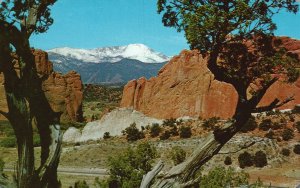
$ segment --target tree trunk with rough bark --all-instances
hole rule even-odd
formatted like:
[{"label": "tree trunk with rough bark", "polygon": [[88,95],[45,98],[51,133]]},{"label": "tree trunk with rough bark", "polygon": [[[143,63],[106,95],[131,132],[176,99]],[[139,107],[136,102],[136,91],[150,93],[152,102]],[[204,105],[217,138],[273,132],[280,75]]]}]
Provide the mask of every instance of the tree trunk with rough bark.
[{"label": "tree trunk with rough bark", "polygon": [[[61,149],[62,136],[59,125],[60,113],[57,113],[52,110],[42,90],[42,79],[38,76],[35,63],[35,58],[32,49],[30,48],[28,39],[20,37],[24,40],[16,40],[16,53],[18,56],[17,66],[15,66],[15,62],[11,53],[9,46],[5,39],[1,38],[0,59],[1,70],[4,76],[4,85],[8,107],[8,112],[1,112],[10,122],[14,130],[17,139],[18,157],[18,162],[17,162],[15,183],[9,185],[9,187],[28,188],[38,187],[45,188],[53,188],[60,187],[57,177],[57,170]],[[34,163],[33,129],[32,128],[33,120],[35,120],[37,125],[38,131],[40,135],[41,145],[41,165],[36,169]]]}]

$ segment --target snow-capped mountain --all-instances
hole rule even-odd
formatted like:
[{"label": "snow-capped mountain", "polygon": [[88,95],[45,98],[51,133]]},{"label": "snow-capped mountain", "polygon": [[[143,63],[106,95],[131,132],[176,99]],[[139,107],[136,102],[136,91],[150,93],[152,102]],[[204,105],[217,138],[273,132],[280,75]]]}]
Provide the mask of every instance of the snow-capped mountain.
[{"label": "snow-capped mountain", "polygon": [[[88,49],[80,49],[65,47],[52,49],[47,51],[50,56],[62,56],[65,58],[70,58],[78,60],[83,62],[94,63],[100,63],[107,62],[114,63],[119,61],[123,59],[129,59],[138,60],[145,63],[160,63],[168,61],[169,57],[161,53],[157,52],[143,44],[130,44],[126,46],[104,47],[105,48]],[[58,63],[62,61],[58,58],[56,58],[51,61],[55,61]]]},{"label": "snow-capped mountain", "polygon": [[49,60],[53,62],[54,70],[58,72],[66,73],[72,70],[74,70],[81,74],[82,79],[84,83],[125,83],[130,80],[142,77],[150,78],[157,75],[157,73],[160,69],[170,58],[163,54],[155,51],[142,44],[129,44],[131,45],[124,46],[108,47],[92,49],[78,49],[66,47],[53,49],[47,51],[48,53]]}]

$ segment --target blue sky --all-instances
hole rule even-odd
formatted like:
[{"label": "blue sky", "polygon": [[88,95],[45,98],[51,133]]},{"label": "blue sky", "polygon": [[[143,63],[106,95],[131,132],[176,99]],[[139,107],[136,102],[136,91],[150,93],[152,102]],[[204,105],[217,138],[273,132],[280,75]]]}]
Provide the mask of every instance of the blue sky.
[{"label": "blue sky", "polygon": [[[161,21],[161,16],[156,13],[156,0],[58,0],[56,4],[52,7],[52,15],[54,19],[54,23],[46,33],[32,36],[31,45],[37,48],[46,50],[58,47],[62,47],[66,46],[76,48],[95,48],[99,47],[125,45],[133,43],[142,43],[150,47],[167,55],[173,55],[178,54],[182,49],[189,48],[183,33],[177,33],[175,29],[164,27]],[[281,35],[290,36],[294,38],[300,39],[300,12],[296,15],[283,13],[274,17],[278,27],[276,34]]]}]

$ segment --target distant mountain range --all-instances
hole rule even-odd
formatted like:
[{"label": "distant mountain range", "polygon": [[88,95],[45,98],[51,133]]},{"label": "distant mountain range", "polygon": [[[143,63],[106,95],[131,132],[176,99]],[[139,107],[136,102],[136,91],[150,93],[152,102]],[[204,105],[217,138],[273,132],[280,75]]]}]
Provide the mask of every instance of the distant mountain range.
[{"label": "distant mountain range", "polygon": [[120,46],[91,49],[78,49],[66,47],[52,49],[47,51],[50,59],[53,63],[55,71],[65,73],[69,72],[70,70],[74,70],[80,74],[84,83],[99,83],[106,84],[125,83],[132,79],[136,79],[143,76],[147,78],[157,75],[160,68],[171,58],[161,53],[157,52],[142,44],[131,44],[126,46]]}]

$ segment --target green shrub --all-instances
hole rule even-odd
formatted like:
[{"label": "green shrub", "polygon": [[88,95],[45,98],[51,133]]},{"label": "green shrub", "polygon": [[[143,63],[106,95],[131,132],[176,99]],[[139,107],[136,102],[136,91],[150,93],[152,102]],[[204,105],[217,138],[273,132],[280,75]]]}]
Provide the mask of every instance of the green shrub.
[{"label": "green shrub", "polygon": [[295,116],[291,114],[288,116],[291,122],[294,122],[295,120]]},{"label": "green shrub", "polygon": [[255,117],[251,116],[251,119],[250,117],[246,124],[242,127],[240,131],[244,133],[255,130],[257,127],[258,126],[256,120],[255,122]]},{"label": "green shrub", "polygon": [[89,188],[89,186],[88,186],[86,181],[84,180],[82,181],[76,181],[74,185],[74,188]]},{"label": "green shrub", "polygon": [[293,114],[299,114],[300,112],[300,106],[298,105],[296,105],[292,111]]},{"label": "green shrub", "polygon": [[109,187],[131,188],[139,187],[142,180],[143,175],[152,169],[152,164],[157,155],[156,149],[148,143],[142,143],[137,145],[136,149],[128,148],[126,152],[121,154],[120,156],[109,158],[109,172],[110,176],[108,180]]},{"label": "green shrub", "polygon": [[145,128],[146,130],[150,130],[150,125],[148,123]]},{"label": "green shrub", "polygon": [[184,121],[182,120],[184,119],[181,119],[176,121],[176,125],[182,125]]},{"label": "green shrub", "polygon": [[274,131],[271,130],[265,134],[265,138],[266,137],[270,139],[274,139],[274,135],[275,135]]},{"label": "green shrub", "polygon": [[160,132],[161,132],[161,128],[158,123],[156,123],[152,124],[152,126],[150,128],[150,133],[151,137],[155,137],[159,136]]},{"label": "green shrub", "polygon": [[191,127],[187,126],[181,126],[179,130],[180,139],[181,138],[190,138],[192,134],[191,129]]},{"label": "green shrub", "polygon": [[105,132],[103,136],[103,139],[107,139],[111,138],[110,133],[109,132]]},{"label": "green shrub", "polygon": [[296,154],[300,154],[300,144],[298,144],[294,146],[293,152]]},{"label": "green shrub", "polygon": [[232,164],[232,160],[230,156],[226,156],[224,162],[225,165],[231,165]]},{"label": "green shrub", "polygon": [[300,121],[297,121],[294,125],[300,134]]},{"label": "green shrub", "polygon": [[267,158],[266,154],[262,151],[257,151],[254,156],[253,159],[253,161],[256,167],[263,167],[267,165]]},{"label": "green shrub", "polygon": [[253,165],[253,160],[251,154],[247,152],[243,152],[245,153],[240,154],[238,157],[239,166],[242,168],[249,167]]},{"label": "green shrub", "polygon": [[229,168],[227,169],[223,167],[217,167],[212,170],[206,175],[202,176],[199,184],[200,188],[215,188],[234,187],[239,187],[243,185],[248,185],[248,183],[249,175],[246,173],[242,171],[243,172],[235,172],[233,168]]},{"label": "green shrub", "polygon": [[276,115],[276,112],[274,111],[267,111],[266,114],[266,116]]},{"label": "green shrub", "polygon": [[166,130],[167,131],[164,131],[160,137],[160,140],[165,140],[169,139],[171,135],[170,131]]},{"label": "green shrub", "polygon": [[94,187],[99,188],[105,188],[110,187],[109,184],[110,183],[106,180],[100,180],[99,177],[96,177],[94,181]]},{"label": "green shrub", "polygon": [[275,130],[282,129],[283,127],[283,123],[274,122],[272,125],[272,129]]},{"label": "green shrub", "polygon": [[290,154],[290,150],[286,148],[284,148],[281,150],[281,154],[285,156],[289,156]]},{"label": "green shrub", "polygon": [[162,124],[164,126],[168,127],[172,127],[176,126],[176,119],[175,118],[171,118],[169,119],[165,119]]},{"label": "green shrub", "polygon": [[170,156],[173,161],[175,165],[182,163],[185,159],[186,157],[186,153],[181,147],[177,146],[173,147],[170,154],[172,155]]},{"label": "green shrub", "polygon": [[283,137],[281,138],[285,141],[287,141],[293,138],[294,137],[293,130],[289,129],[284,129],[281,136]]},{"label": "green shrub", "polygon": [[178,136],[179,135],[178,131],[177,126],[174,126],[169,130],[171,135],[174,136]]},{"label": "green shrub", "polygon": [[5,164],[2,158],[0,158],[0,174],[2,174],[4,167]]},{"label": "green shrub", "polygon": [[272,122],[271,119],[264,119],[259,125],[259,129],[264,131],[268,131],[272,126]]},{"label": "green shrub", "polygon": [[167,119],[163,121],[162,126],[167,127],[169,127],[169,130],[168,130],[170,134],[170,136],[173,135],[173,136],[177,136],[178,134],[177,124],[181,124],[183,122],[179,121],[178,121],[174,118],[169,118],[171,119]]},{"label": "green shrub", "polygon": [[13,135],[12,137],[8,137],[4,138],[0,141],[0,146],[3,147],[10,148],[15,147],[17,146],[16,139]]},{"label": "green shrub", "polygon": [[208,130],[212,130],[215,129],[216,124],[217,124],[220,119],[219,117],[213,117],[211,118],[210,118],[206,120],[204,120],[203,125],[204,129]]},{"label": "green shrub", "polygon": [[133,123],[128,127],[126,128],[124,132],[126,136],[126,139],[129,141],[134,141],[144,138],[144,135],[142,131],[141,131],[137,128],[135,123]]}]

